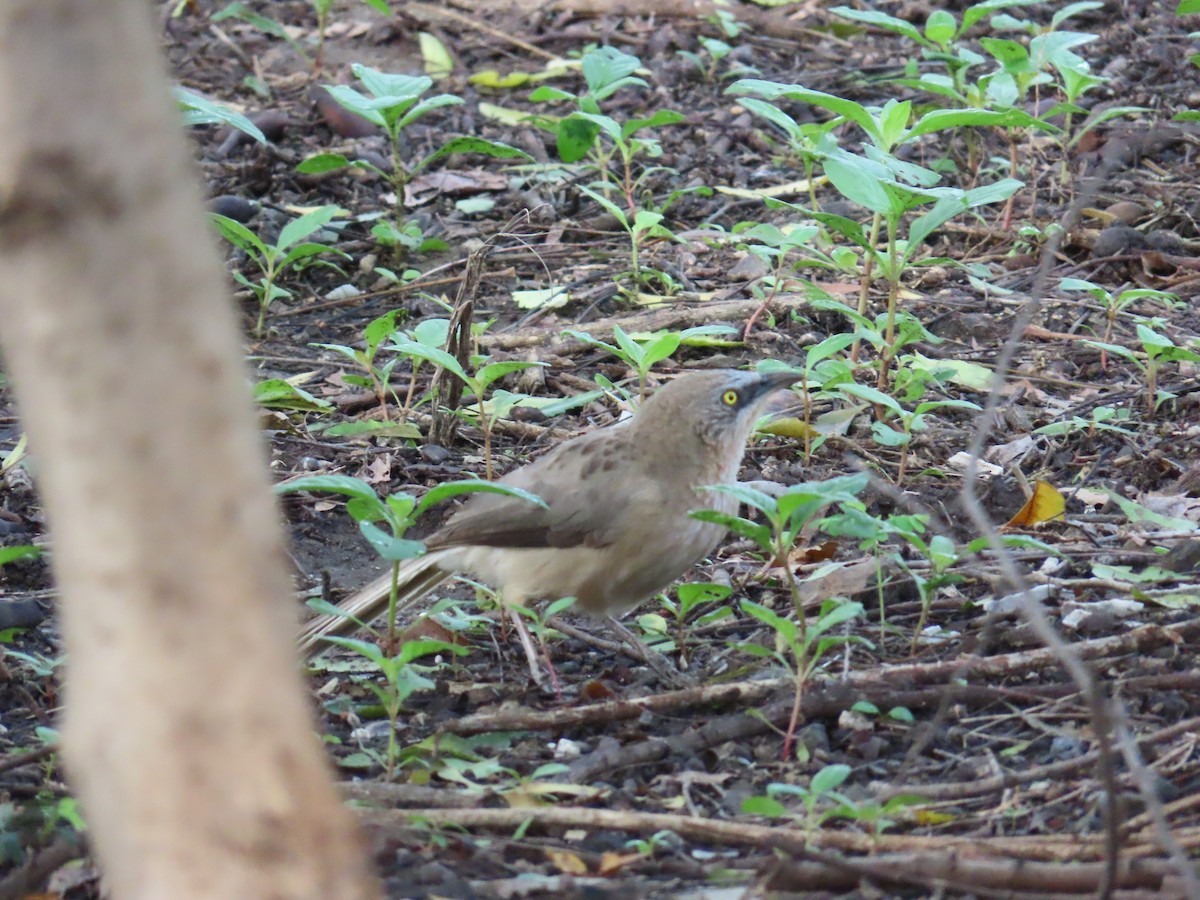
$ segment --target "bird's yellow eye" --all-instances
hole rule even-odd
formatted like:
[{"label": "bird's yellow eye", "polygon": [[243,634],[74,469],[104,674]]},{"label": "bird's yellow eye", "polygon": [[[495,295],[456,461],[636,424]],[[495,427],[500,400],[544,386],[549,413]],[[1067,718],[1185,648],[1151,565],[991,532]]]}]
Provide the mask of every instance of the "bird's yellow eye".
[{"label": "bird's yellow eye", "polygon": [[729,406],[734,406],[738,404],[739,400],[739,393],[735,390],[730,389],[724,392],[722,396],[722,402]]}]

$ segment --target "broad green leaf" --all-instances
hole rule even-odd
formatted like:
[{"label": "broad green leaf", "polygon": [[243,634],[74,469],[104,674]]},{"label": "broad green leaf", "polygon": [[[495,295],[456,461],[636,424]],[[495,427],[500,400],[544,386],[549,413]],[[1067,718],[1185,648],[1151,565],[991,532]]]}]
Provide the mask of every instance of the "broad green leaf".
[{"label": "broad green leaf", "polygon": [[748,815],[757,815],[775,818],[786,817],[789,813],[787,808],[777,800],[764,796],[752,796],[744,799],[742,804],[741,813]]},{"label": "broad green leaf", "polygon": [[852,772],[852,767],[842,764],[825,766],[812,777],[809,788],[813,794],[827,794],[843,784]]},{"label": "broad green leaf", "polygon": [[468,479],[440,484],[426,493],[417,504],[414,517],[419,517],[425,510],[438,503],[456,496],[469,493],[490,493],[513,497],[543,508],[548,508],[543,500],[534,493],[499,482],[490,482],[473,479]]},{"label": "broad green leaf", "polygon": [[222,236],[231,243],[243,250],[259,258],[265,258],[268,253],[266,245],[250,229],[233,219],[216,213],[209,213],[209,219],[215,225]]},{"label": "broad green leaf", "polygon": [[281,231],[275,246],[280,250],[284,250],[319,230],[331,221],[340,211],[338,206],[329,205],[320,207],[305,214],[287,223]]},{"label": "broad green leaf", "polygon": [[259,405],[269,409],[294,410],[304,412],[328,412],[334,408],[332,403],[320,399],[282,379],[267,379],[254,385],[254,401]]},{"label": "broad green leaf", "polygon": [[393,336],[391,348],[405,355],[433,362],[457,376],[465,383],[469,383],[470,379],[456,358],[444,350],[411,340],[398,334]]},{"label": "broad green leaf", "polygon": [[19,545],[21,546],[0,547],[0,566],[16,561],[30,559],[36,559],[40,554],[40,548],[32,545]]},{"label": "broad green leaf", "polygon": [[348,158],[340,154],[332,153],[325,153],[308,157],[296,166],[296,171],[305,174],[319,174],[347,167],[352,164]]},{"label": "broad green leaf", "polygon": [[590,93],[598,100],[603,99],[620,87],[629,84],[646,85],[643,80],[629,78],[641,65],[640,60],[613,47],[602,47],[585,54],[582,59],[581,68]]},{"label": "broad green leaf", "polygon": [[461,136],[452,138],[444,143],[435,151],[421,160],[419,164],[413,167],[412,172],[419,171],[438,159],[457,153],[474,153],[502,159],[520,159],[531,160],[532,158],[525,152],[505,144],[474,137]]},{"label": "broad green leaf", "polygon": [[184,120],[186,125],[227,124],[247,134],[259,143],[266,144],[267,140],[263,132],[245,116],[221,104],[209,100],[196,93],[177,86],[174,90],[177,102],[184,114]]}]

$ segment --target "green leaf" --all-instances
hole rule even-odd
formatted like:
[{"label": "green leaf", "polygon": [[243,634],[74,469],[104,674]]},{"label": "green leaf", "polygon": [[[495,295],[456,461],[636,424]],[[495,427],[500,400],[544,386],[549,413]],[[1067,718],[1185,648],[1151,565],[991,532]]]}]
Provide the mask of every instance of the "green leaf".
[{"label": "green leaf", "polygon": [[269,409],[292,410],[303,412],[327,412],[334,409],[334,404],[320,399],[282,379],[268,379],[255,384],[253,391],[254,401],[261,406]]},{"label": "green leaf", "polygon": [[597,100],[604,99],[619,87],[628,84],[646,84],[640,79],[632,79],[628,78],[641,66],[640,59],[612,47],[602,47],[584,54],[581,63],[582,71],[590,92]]},{"label": "green leaf", "polygon": [[788,816],[788,810],[781,802],[765,796],[752,796],[744,799],[741,810],[742,814],[757,815],[775,818]]},{"label": "green leaf", "polygon": [[772,610],[760,604],[747,600],[742,600],[740,606],[744,612],[768,626],[790,644],[794,644],[797,638],[797,628],[796,623],[777,614]]},{"label": "green leaf", "polygon": [[874,10],[859,10],[845,6],[831,7],[830,12],[841,17],[866,24],[875,26],[905,37],[922,46],[928,47],[932,46],[931,42],[912,24],[902,19]]},{"label": "green leaf", "polygon": [[548,508],[543,500],[535,494],[520,488],[498,482],[490,482],[474,479],[467,479],[443,483],[426,492],[417,505],[414,515],[415,519],[433,505],[453,497],[469,493],[489,493],[507,496],[522,500],[543,508]]},{"label": "green leaf", "polygon": [[871,386],[854,383],[838,385],[838,390],[842,392],[874,404],[882,406],[899,415],[903,415],[904,410],[896,399]]},{"label": "green leaf", "polygon": [[337,474],[302,476],[274,486],[274,493],[283,495],[303,491],[334,493],[353,498],[368,499],[379,502],[378,496],[373,488],[363,480],[350,476]]},{"label": "green leaf", "polygon": [[528,153],[505,144],[474,137],[461,136],[450,139],[430,155],[424,158],[412,171],[423,168],[437,159],[457,153],[474,153],[502,159],[517,159],[532,160]]},{"label": "green leaf", "polygon": [[402,74],[388,74],[361,64],[355,64],[351,67],[353,73],[376,98],[387,98],[398,101],[409,101],[414,100],[431,88],[434,80],[426,76],[414,76]]},{"label": "green leaf", "polygon": [[826,794],[834,790],[847,780],[852,771],[850,766],[842,764],[836,764],[824,767],[814,775],[810,782],[810,791],[815,794]]},{"label": "green leaf", "polygon": [[533,367],[543,367],[549,365],[544,362],[517,360],[508,360],[488,364],[478,369],[475,375],[473,381],[477,383],[481,389],[486,389],[491,383],[507,374]]},{"label": "green leaf", "polygon": [[251,231],[245,226],[233,219],[216,213],[209,213],[209,219],[215,225],[222,236],[232,244],[258,258],[266,258],[268,251],[266,245]]},{"label": "green leaf", "polygon": [[567,164],[577,162],[587,156],[600,132],[599,126],[580,115],[576,114],[564,118],[559,121],[556,134],[556,146],[560,159]]},{"label": "green leaf", "polygon": [[37,559],[41,552],[38,547],[31,545],[18,545],[20,546],[0,547],[0,566],[16,561],[30,559]]},{"label": "green leaf", "polygon": [[184,113],[184,120],[186,125],[227,124],[245,133],[261,144],[266,144],[267,140],[263,132],[245,116],[221,104],[209,100],[180,86],[174,89],[177,102]]},{"label": "green leaf", "polygon": [[781,97],[808,103],[818,106],[859,125],[875,143],[882,144],[882,135],[875,119],[866,108],[856,102],[823,92],[805,88],[800,85],[788,85],[756,79],[743,79],[736,82],[727,89],[726,93],[737,94],[756,94],[769,100],[775,100]]},{"label": "green leaf", "polygon": [[676,111],[665,109],[656,110],[649,118],[637,118],[628,120],[620,129],[620,135],[623,139],[627,139],[642,129],[675,124],[686,121],[686,117]]},{"label": "green leaf", "polygon": [[743,484],[717,484],[701,487],[702,490],[726,494],[735,498],[740,503],[768,514],[776,513],[777,507],[776,499],[761,491]]},{"label": "green leaf", "polygon": [[424,554],[425,546],[422,542],[395,537],[369,521],[359,520],[359,530],[381,558],[394,562],[406,560],[418,557]]},{"label": "green leaf", "polygon": [[281,231],[275,245],[281,251],[286,249],[324,227],[337,215],[340,210],[337,206],[330,205],[320,207],[305,214],[286,224]]},{"label": "green leaf", "polygon": [[325,89],[334,100],[344,108],[378,126],[386,128],[387,122],[383,114],[373,106],[373,101],[353,88],[346,85],[326,85]]},{"label": "green leaf", "polygon": [[420,343],[398,334],[393,336],[391,347],[399,352],[408,356],[426,360],[434,363],[451,372],[466,384],[470,384],[470,379],[456,358],[444,350]]},{"label": "green leaf", "polygon": [[605,197],[601,194],[583,185],[579,185],[578,189],[596,202],[617,219],[621,226],[627,230],[630,228],[628,220],[624,211],[612,201]]},{"label": "green leaf", "polygon": [[344,168],[351,165],[350,159],[340,154],[330,153],[312,155],[296,166],[296,171],[302,174],[319,174]]}]

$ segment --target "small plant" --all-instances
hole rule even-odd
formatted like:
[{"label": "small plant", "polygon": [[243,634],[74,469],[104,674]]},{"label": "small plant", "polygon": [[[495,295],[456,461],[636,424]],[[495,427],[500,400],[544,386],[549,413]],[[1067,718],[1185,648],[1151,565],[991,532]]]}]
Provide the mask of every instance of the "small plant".
[{"label": "small plant", "polygon": [[446,642],[434,640],[407,641],[401,644],[397,653],[390,655],[380,646],[369,641],[343,637],[326,637],[327,641],[355,652],[372,665],[383,678],[383,685],[367,682],[368,686],[378,699],[388,719],[389,727],[387,748],[381,760],[388,781],[393,780],[400,755],[398,736],[399,716],[408,698],[414,693],[435,688],[435,683],[426,676],[439,668],[418,665],[414,662],[425,655],[449,653],[459,656],[469,653],[467,648]]},{"label": "small plant", "polygon": [[1048,424],[1034,429],[1033,433],[1052,436],[1067,435],[1084,431],[1090,438],[1097,430],[1128,435],[1137,433],[1127,428],[1121,427],[1120,423],[1128,423],[1131,417],[1128,409],[1103,406],[1093,409],[1090,418],[1073,416],[1069,419]]},{"label": "small plant", "polygon": [[1125,346],[1108,343],[1089,341],[1085,343],[1124,358],[1133,363],[1142,374],[1146,385],[1146,407],[1148,415],[1152,417],[1160,405],[1177,395],[1158,388],[1158,376],[1163,364],[1169,362],[1200,362],[1200,353],[1178,346],[1168,337],[1157,332],[1147,325],[1137,324],[1137,335],[1143,348],[1141,353]]},{"label": "small plant", "polygon": [[396,318],[403,311],[393,310],[373,320],[364,329],[364,349],[360,350],[348,346],[336,344],[314,343],[309,345],[335,351],[346,357],[364,371],[365,375],[347,375],[343,377],[347,383],[371,389],[379,403],[384,422],[390,421],[387,405],[389,393],[399,406],[399,401],[390,388],[391,371],[401,357],[395,357],[382,365],[376,365],[376,357],[381,346],[396,330]]},{"label": "small plant", "polygon": [[[909,448],[914,434],[927,428],[927,414],[936,410],[949,408],[979,410],[980,406],[970,401],[950,399],[926,401],[918,404],[913,410],[905,409],[897,399],[875,388],[851,382],[838,384],[838,390],[844,394],[869,402],[891,415],[880,416],[873,424],[872,431],[875,442],[887,447],[900,447],[901,455],[896,480],[896,485],[903,485],[906,474]],[[894,416],[899,427],[894,427],[886,420]]]},{"label": "small plant", "polygon": [[783,747],[783,758],[790,758],[791,746],[799,720],[804,687],[817,662],[830,647],[850,641],[867,643],[864,639],[839,636],[821,637],[830,629],[862,614],[862,604],[832,600],[823,605],[815,623],[810,626],[807,621],[798,583],[789,561],[789,552],[797,534],[831,505],[862,507],[856,496],[866,488],[869,479],[864,472],[820,482],[794,485],[776,498],[746,485],[736,484],[711,485],[704,490],[728,495],[762,514],[765,524],[715,510],[699,510],[690,514],[694,518],[723,525],[738,535],[754,541],[781,569],[796,615],[794,622],[759,604],[743,600],[742,609],[771,627],[777,636],[776,650],[751,644],[742,647],[753,654],[774,658],[791,672],[795,683],[795,700]]},{"label": "small plant", "polygon": [[[696,39],[701,48],[700,52],[681,50],[677,54],[693,63],[706,83],[714,83],[717,79],[717,73],[723,61],[734,51],[734,47],[723,40],[701,35]],[[721,77],[736,77],[757,74],[759,70],[744,64],[736,64],[730,66],[727,72]]]},{"label": "small plant", "polygon": [[278,281],[290,269],[312,264],[318,255],[331,254],[349,260],[348,255],[338,249],[306,239],[330,223],[340,210],[335,206],[324,206],[304,214],[285,225],[274,243],[268,243],[242,224],[230,218],[214,213],[210,217],[224,238],[245,252],[259,269],[260,279],[253,282],[237,270],[232,274],[235,280],[252,291],[258,302],[259,310],[255,328],[255,337],[262,337],[267,309],[275,299],[291,296],[291,292],[279,286]]},{"label": "small plant", "polygon": [[318,154],[303,161],[297,168],[300,173],[315,174],[352,167],[372,171],[388,182],[394,192],[397,223],[378,223],[371,232],[383,242],[410,248],[421,245],[423,237],[413,223],[399,224],[404,209],[403,190],[414,176],[437,160],[455,153],[477,153],[503,159],[531,159],[526,153],[510,146],[476,137],[464,136],[451,138],[429,154],[410,164],[404,159],[402,132],[410,124],[434,110],[464,103],[460,97],[450,94],[440,94],[421,99],[434,83],[430,77],[384,73],[356,63],[351,69],[367,93],[346,85],[332,85],[325,88],[338,104],[383,129],[389,139],[391,150],[391,170],[386,171],[365,160],[352,161],[341,154]]},{"label": "small plant", "polygon": [[714,325],[693,327],[679,332],[669,331],[646,337],[628,335],[619,325],[614,325],[613,334],[616,345],[607,343],[587,333],[568,329],[562,333],[590,345],[606,350],[616,356],[637,373],[639,381],[639,402],[645,399],[647,378],[650,370],[657,363],[671,357],[684,342],[706,336],[737,333],[731,326]]},{"label": "small plant", "polygon": [[[633,119],[622,124],[602,112],[600,103],[622,88],[631,86],[649,87],[644,80],[633,75],[642,65],[637,58],[610,47],[602,47],[585,53],[580,63],[587,88],[585,93],[577,95],[562,89],[544,85],[534,90],[528,99],[533,102],[575,102],[578,110],[555,120],[543,117],[539,123],[555,132],[559,156],[566,163],[577,162],[590,155],[603,183],[612,184],[610,164],[614,156],[619,156],[622,172],[619,182],[630,214],[637,208],[635,194],[640,178],[634,174],[634,163],[639,157],[655,158],[661,155],[661,147],[653,137],[638,134],[646,130],[685,121],[680,113],[669,110],[658,110],[646,118]],[[608,145],[598,139],[602,134],[608,139]]]},{"label": "small plant", "polygon": [[[865,255],[858,311],[861,316],[866,314],[869,284],[877,267],[888,282],[888,322],[885,339],[887,348],[881,361],[878,386],[883,389],[894,350],[893,341],[900,282],[920,245],[951,218],[976,207],[1006,200],[1024,185],[1015,179],[1002,180],[968,190],[937,186],[940,176],[933,171],[896,158],[895,149],[923,135],[966,126],[1014,127],[1035,121],[1024,110],[1008,109],[1001,111],[978,109],[934,110],[921,115],[910,125],[913,115],[912,102],[891,100],[877,110],[827,93],[802,87],[752,79],[738,81],[726,92],[740,95],[751,94],[772,102],[788,99],[813,104],[859,126],[870,141],[861,156],[837,148],[822,156],[825,173],[841,195],[874,213],[870,229],[846,217],[813,212],[814,218],[861,249]],[[900,239],[901,224],[918,208],[932,204],[932,209],[909,222],[907,239]],[[876,249],[882,227],[887,247],[882,251]]]},{"label": "small plant", "polygon": [[[896,795],[881,804],[857,802],[838,790],[851,774],[852,768],[843,764],[833,764],[824,767],[813,775],[807,787],[784,783],[768,784],[766,796],[751,796],[743,802],[742,813],[799,821],[807,834],[812,835],[825,822],[834,817],[868,824],[873,834],[877,836],[895,823],[890,817],[904,809],[925,803],[924,799],[915,795]],[[798,813],[792,812],[778,798],[793,797],[801,801],[802,810]]]},{"label": "small plant", "polygon": [[675,239],[675,234],[662,224],[665,216],[662,212],[645,209],[637,209],[634,213],[632,219],[616,204],[599,193],[581,185],[578,189],[595,201],[618,221],[629,237],[631,249],[630,276],[633,285],[628,292],[635,300],[640,294],[642,289],[648,286],[651,278],[657,277],[661,280],[663,276],[661,272],[643,269],[639,260],[640,249],[648,239],[657,238]]},{"label": "small plant", "polygon": [[468,374],[453,355],[442,349],[396,334],[390,348],[410,357],[423,359],[433,362],[457,377],[475,397],[478,422],[484,438],[484,450],[487,480],[491,481],[493,477],[491,446],[492,429],[498,414],[494,408],[489,414],[484,398],[488,388],[501,377],[527,368],[547,365],[541,362],[514,360],[486,363],[486,357],[473,357],[474,374]]},{"label": "small plant", "polygon": [[[676,592],[677,599],[673,600],[666,594],[659,594],[659,603],[668,616],[656,612],[638,616],[638,624],[650,640],[650,645],[653,650],[666,654],[676,651],[683,657],[692,630],[706,626],[735,615],[732,608],[722,602],[728,599],[733,589],[727,585],[708,583],[687,583],[678,585]],[[700,614],[701,607],[711,607]]]},{"label": "small plant", "polygon": [[[1105,327],[1101,342],[1106,343],[1111,342],[1116,320],[1127,306],[1141,299],[1157,300],[1170,307],[1177,307],[1179,302],[1176,294],[1149,289],[1127,289],[1115,295],[1106,289],[1092,282],[1080,279],[1068,278],[1060,282],[1060,288],[1065,291],[1082,291],[1088,293],[1103,306],[1105,314]],[[1101,369],[1107,369],[1107,351],[1101,350]]]}]

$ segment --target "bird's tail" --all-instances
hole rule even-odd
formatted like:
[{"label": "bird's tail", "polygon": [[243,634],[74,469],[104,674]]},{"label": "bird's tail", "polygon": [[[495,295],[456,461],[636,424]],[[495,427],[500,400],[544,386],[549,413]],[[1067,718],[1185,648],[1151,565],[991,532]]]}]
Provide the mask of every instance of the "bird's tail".
[{"label": "bird's tail", "polygon": [[[322,638],[352,633],[359,627],[358,622],[367,623],[387,608],[394,575],[389,571],[364,586],[336,605],[344,615],[318,615],[305,624],[299,638],[299,648],[306,658],[321,650]],[[401,563],[397,575],[397,609],[402,609],[416,602],[450,576],[436,565],[441,554],[433,553]]]}]

